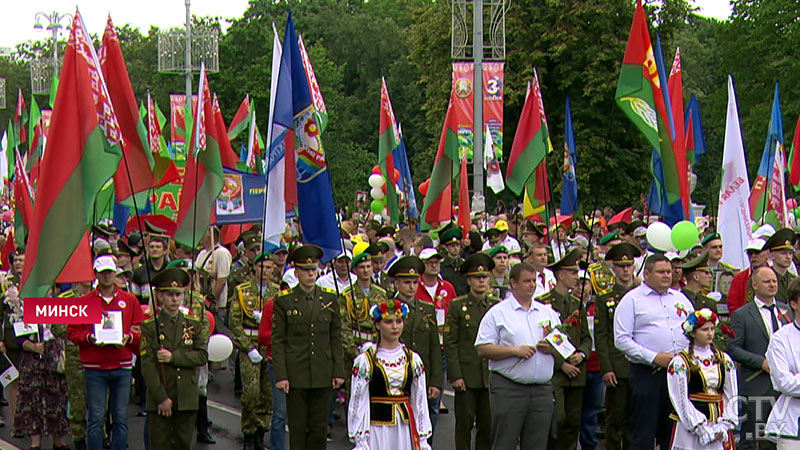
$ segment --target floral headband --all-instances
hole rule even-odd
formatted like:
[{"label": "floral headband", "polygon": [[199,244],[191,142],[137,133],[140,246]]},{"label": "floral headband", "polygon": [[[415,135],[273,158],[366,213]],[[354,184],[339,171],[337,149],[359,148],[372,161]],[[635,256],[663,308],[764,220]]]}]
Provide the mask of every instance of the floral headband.
[{"label": "floral headband", "polygon": [[408,305],[405,303],[395,299],[395,300],[387,302],[382,302],[371,307],[370,312],[371,317],[375,320],[379,320],[384,319],[393,314],[402,318],[405,319],[409,311]]},{"label": "floral headband", "polygon": [[716,325],[718,321],[718,316],[708,308],[704,308],[700,310],[690,313],[685,321],[683,322],[682,327],[685,335],[687,336],[698,328],[701,327],[708,322],[712,322]]}]

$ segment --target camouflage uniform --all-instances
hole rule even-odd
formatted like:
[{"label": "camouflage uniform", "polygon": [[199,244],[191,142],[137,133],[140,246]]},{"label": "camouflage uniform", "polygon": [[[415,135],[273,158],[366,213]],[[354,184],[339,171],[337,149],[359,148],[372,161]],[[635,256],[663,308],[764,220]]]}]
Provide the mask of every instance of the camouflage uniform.
[{"label": "camouflage uniform", "polygon": [[[67,398],[69,405],[67,417],[69,424],[72,437],[74,441],[84,440],[86,435],[86,429],[87,425],[86,418],[86,396],[84,380],[84,369],[80,359],[79,347],[66,337],[66,324],[53,324],[50,331],[57,337],[65,339],[66,343],[65,350],[65,372],[67,388]],[[58,298],[75,298],[79,297],[75,290],[69,290],[59,295]]]},{"label": "camouflage uniform", "polygon": [[[241,427],[243,434],[252,435],[268,429],[271,421],[272,395],[267,366],[267,358],[266,348],[259,346],[257,342],[259,323],[254,316],[253,311],[257,310],[261,311],[268,300],[276,295],[279,289],[278,285],[271,283],[265,287],[265,292],[261,296],[257,286],[250,282],[246,282],[236,286],[235,297],[230,304],[230,310],[229,327],[232,333],[234,342],[239,350],[239,361],[241,370],[242,386],[241,402],[242,406]],[[264,359],[260,364],[254,364],[248,356],[248,352],[254,349],[258,349]]]},{"label": "camouflage uniform", "polygon": [[365,342],[374,340],[374,334],[375,330],[373,322],[369,314],[370,307],[388,299],[385,289],[375,284],[371,284],[368,295],[356,284],[345,288],[341,294],[342,299],[339,306],[342,323],[342,338],[344,350],[344,359],[345,369],[348,373],[352,369],[354,360],[360,352],[359,347]]}]

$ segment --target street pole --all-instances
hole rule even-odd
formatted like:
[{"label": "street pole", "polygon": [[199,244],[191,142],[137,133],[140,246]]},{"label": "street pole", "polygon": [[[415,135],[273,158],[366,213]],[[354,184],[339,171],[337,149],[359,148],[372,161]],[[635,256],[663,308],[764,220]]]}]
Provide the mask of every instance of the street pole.
[{"label": "street pole", "polygon": [[190,4],[190,0],[185,0],[186,21],[185,26],[185,64],[186,104],[190,113],[192,110],[192,72],[191,49],[191,23]]},{"label": "street pole", "polygon": [[482,69],[484,47],[483,38],[483,0],[473,0],[473,56],[474,68],[473,99],[474,105],[473,120],[473,196],[483,199],[484,195],[483,138],[483,92]]}]

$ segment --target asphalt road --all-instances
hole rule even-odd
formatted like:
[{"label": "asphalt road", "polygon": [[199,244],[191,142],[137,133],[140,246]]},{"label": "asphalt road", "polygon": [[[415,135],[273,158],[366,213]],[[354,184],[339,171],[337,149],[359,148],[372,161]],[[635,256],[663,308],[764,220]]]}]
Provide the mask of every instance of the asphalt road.
[{"label": "asphalt road", "polygon": [[[212,428],[217,444],[213,445],[197,444],[196,448],[200,450],[224,450],[242,448],[242,435],[240,429],[241,406],[239,400],[233,393],[233,385],[232,367],[214,372],[214,381],[209,384],[209,417],[213,423]],[[444,401],[452,413],[439,416],[434,441],[433,450],[452,450],[454,426],[453,403],[452,391],[445,390]],[[143,431],[145,418],[136,416],[137,409],[134,403],[132,388],[132,399],[129,409],[128,425],[129,431],[128,448],[132,450],[144,449],[144,435]],[[9,407],[0,408],[0,413],[7,425],[0,429],[0,450],[11,450],[28,449],[30,442],[29,437],[19,439],[12,437]],[[348,441],[344,418],[344,412],[341,406],[337,406],[337,410],[342,417],[337,421],[333,431],[333,441],[326,446],[330,450],[349,450],[353,447]],[[42,449],[52,449],[52,441],[47,437],[43,442]],[[604,449],[602,440],[599,448]],[[264,440],[268,441],[269,433]]]}]

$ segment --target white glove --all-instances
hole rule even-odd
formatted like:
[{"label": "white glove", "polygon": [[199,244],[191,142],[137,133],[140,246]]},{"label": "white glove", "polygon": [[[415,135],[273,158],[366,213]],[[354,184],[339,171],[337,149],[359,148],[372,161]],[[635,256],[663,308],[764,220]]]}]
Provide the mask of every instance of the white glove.
[{"label": "white glove", "polygon": [[251,350],[247,354],[252,363],[257,364],[261,363],[264,359],[261,355],[257,348],[255,348]]},{"label": "white glove", "polygon": [[257,323],[258,322],[260,324],[262,317],[262,311],[260,310],[253,310],[252,312],[254,317]]}]

